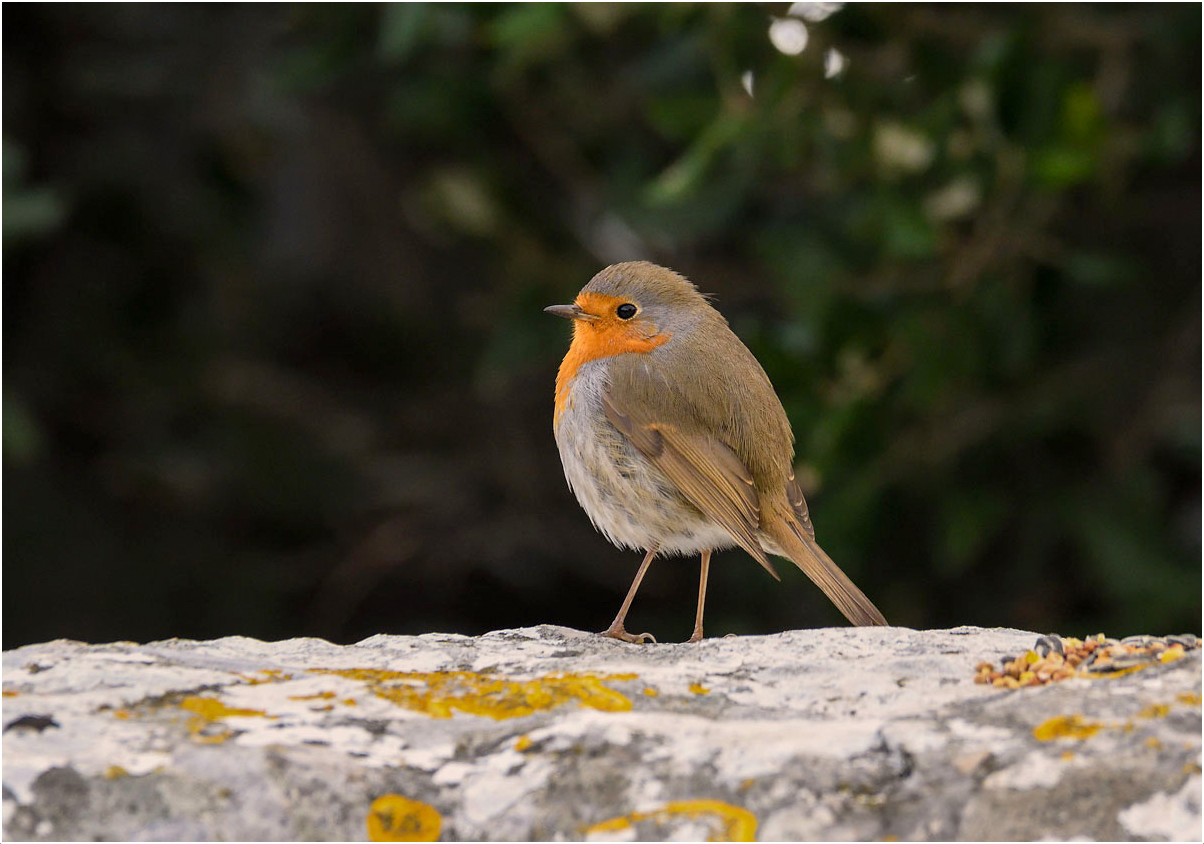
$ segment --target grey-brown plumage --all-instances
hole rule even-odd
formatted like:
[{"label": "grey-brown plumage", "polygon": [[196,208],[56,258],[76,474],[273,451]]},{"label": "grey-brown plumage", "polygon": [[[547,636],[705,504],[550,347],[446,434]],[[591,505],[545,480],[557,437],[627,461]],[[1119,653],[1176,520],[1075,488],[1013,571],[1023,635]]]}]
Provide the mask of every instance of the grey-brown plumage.
[{"label": "grey-brown plumage", "polygon": [[[804,496],[793,474],[793,436],[785,413],[761,365],[693,285],[675,272],[644,262],[630,262],[603,269],[582,291],[575,306],[560,306],[552,311],[576,319],[574,341],[558,379],[558,415],[555,430],[569,482],[594,523],[614,541],[650,552],[613,628],[623,632],[621,620],[643,573],[655,553],[703,553],[704,564],[695,634],[700,638],[702,601],[710,550],[737,544],[777,578],[766,552],[787,557],[803,570],[855,625],[886,624],[880,612],[817,545]],[[561,383],[568,397],[562,411]]]}]

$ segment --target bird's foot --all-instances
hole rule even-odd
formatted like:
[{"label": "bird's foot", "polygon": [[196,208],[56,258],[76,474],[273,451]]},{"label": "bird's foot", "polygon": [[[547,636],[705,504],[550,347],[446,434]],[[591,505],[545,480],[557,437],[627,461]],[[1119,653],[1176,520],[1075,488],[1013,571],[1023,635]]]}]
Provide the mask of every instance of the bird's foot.
[{"label": "bird's foot", "polygon": [[627,632],[622,624],[612,624],[608,629],[599,633],[598,635],[636,644],[656,643],[655,638],[649,633],[634,634]]},{"label": "bird's foot", "polygon": [[702,629],[698,627],[687,641],[687,643],[695,643],[700,642],[704,638]]}]

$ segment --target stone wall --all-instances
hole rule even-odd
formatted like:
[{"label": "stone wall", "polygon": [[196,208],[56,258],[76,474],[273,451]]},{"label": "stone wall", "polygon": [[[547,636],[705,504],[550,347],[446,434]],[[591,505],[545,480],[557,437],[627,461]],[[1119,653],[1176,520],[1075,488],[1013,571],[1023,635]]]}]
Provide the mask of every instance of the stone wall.
[{"label": "stone wall", "polygon": [[1201,665],[1198,649],[1172,661],[1015,690],[974,683],[975,665],[1022,654],[1035,645],[1037,633],[997,629],[839,628],[707,640],[698,645],[629,645],[562,628],[538,627],[483,635],[376,636],[349,647],[309,638],[269,643],[243,638],[93,645],[60,640],[4,652],[3,820],[7,839],[349,839],[404,840],[645,839],[1089,839],[1200,840]]}]

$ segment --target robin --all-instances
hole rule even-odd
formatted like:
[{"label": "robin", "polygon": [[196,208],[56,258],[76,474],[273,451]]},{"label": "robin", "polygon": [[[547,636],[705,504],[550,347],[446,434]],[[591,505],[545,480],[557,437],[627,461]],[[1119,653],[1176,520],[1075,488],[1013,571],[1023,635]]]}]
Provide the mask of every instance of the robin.
[{"label": "robin", "polygon": [[580,292],[572,305],[552,305],[544,311],[573,321],[573,340],[556,376],[554,432],[568,484],[593,523],[614,545],[646,553],[615,619],[603,635],[629,642],[656,641],[650,634],[628,634],[624,621],[639,585],[656,555],[701,555],[700,586],[692,642],[703,639],[703,613],[711,552],[739,545],[776,579],[781,580],[766,554],[787,557],[813,580],[854,625],[886,625],[884,616],[817,544],[806,502],[793,473],[793,435],[783,407],[761,365],[689,280],[668,269],[641,260],[603,268]]}]

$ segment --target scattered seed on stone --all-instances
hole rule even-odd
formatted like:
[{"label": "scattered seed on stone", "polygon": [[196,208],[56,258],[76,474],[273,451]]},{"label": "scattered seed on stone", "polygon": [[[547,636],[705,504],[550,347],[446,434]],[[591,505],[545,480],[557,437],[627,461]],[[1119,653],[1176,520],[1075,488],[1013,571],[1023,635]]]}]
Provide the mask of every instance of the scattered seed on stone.
[{"label": "scattered seed on stone", "polygon": [[1063,646],[1061,638],[1054,634],[1039,637],[1034,648],[1040,656],[1045,657],[1051,653],[1064,654]]},{"label": "scattered seed on stone", "polygon": [[1200,638],[1192,634],[1158,637],[1145,635],[1129,636],[1122,640],[1107,637],[1101,633],[1083,640],[1052,635],[1040,637],[1032,649],[1016,657],[1005,656],[998,671],[991,662],[980,662],[975,667],[974,683],[1009,689],[1048,684],[1073,677],[1116,677],[1154,664],[1171,662],[1183,657],[1187,651],[1201,648]]}]

